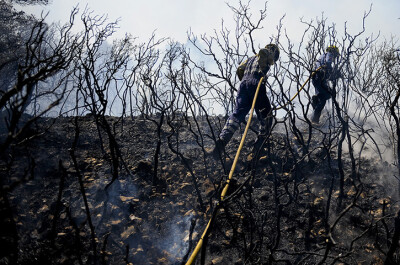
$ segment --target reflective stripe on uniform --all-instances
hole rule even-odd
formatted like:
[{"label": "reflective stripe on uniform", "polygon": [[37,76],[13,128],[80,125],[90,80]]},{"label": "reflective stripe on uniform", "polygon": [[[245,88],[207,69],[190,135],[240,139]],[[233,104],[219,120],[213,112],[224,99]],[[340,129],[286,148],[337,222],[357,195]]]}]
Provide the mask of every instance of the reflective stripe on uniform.
[{"label": "reflective stripe on uniform", "polygon": [[235,120],[231,118],[229,118],[225,124],[225,125],[222,130],[219,137],[225,142],[228,142],[231,138],[240,125],[240,123]]},{"label": "reflective stripe on uniform", "polygon": [[238,122],[233,119],[228,119],[223,129],[224,130],[229,130],[233,132],[235,132],[240,125]]}]

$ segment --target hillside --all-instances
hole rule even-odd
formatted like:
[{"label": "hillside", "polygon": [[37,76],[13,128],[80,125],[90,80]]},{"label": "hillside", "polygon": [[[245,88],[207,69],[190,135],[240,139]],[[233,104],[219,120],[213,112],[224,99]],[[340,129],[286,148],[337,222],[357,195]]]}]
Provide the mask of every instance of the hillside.
[{"label": "hillside", "polygon": [[[213,145],[209,124],[216,126],[223,124],[222,117],[200,117],[195,119],[182,116],[167,119],[160,129],[158,138],[156,123],[142,117],[126,118],[107,117],[107,122],[100,123],[91,115],[82,117],[39,118],[0,159],[3,199],[1,203],[2,224],[1,231],[2,250],[0,264],[64,264],[183,264],[191,253],[212,214],[241,138],[240,131],[229,144],[222,160],[216,160],[205,154]],[[399,209],[394,166],[376,157],[355,156],[355,165],[346,151],[339,162],[337,155],[337,136],[329,130],[328,124],[315,128],[302,124],[295,130],[279,120],[259,155],[253,153],[253,145],[256,135],[253,130],[249,134],[234,175],[228,198],[224,201],[213,225],[206,245],[205,264],[315,264],[319,262],[329,264],[383,264],[393,236],[395,214]],[[113,149],[112,141],[99,124],[109,124],[119,148]],[[151,117],[155,122],[161,117]]]}]

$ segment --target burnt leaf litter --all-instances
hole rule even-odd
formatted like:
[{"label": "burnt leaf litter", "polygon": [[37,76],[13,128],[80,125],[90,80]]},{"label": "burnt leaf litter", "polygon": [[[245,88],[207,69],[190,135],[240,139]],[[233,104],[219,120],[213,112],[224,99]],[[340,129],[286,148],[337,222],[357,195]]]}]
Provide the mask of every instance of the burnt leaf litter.
[{"label": "burnt leaf litter", "polygon": [[[184,264],[192,253],[216,206],[237,149],[243,129],[237,132],[220,160],[206,155],[213,143],[207,122],[201,116],[196,120],[206,136],[201,139],[186,122],[174,123],[178,129],[174,131],[166,123],[162,128],[157,169],[154,165],[157,137],[155,124],[141,117],[125,118],[108,117],[107,121],[112,125],[120,152],[118,178],[113,179],[113,169],[107,135],[97,127],[92,115],[77,118],[80,133],[77,139],[74,117],[40,118],[1,158],[1,172],[7,199],[1,202],[2,219],[1,240],[7,247],[3,248],[0,263],[5,265],[14,260],[19,264]],[[397,199],[398,190],[394,166],[375,157],[357,157],[355,176],[351,171],[351,158],[344,152],[343,159],[344,180],[340,181],[340,174],[335,145],[322,144],[330,141],[322,131],[327,128],[312,129],[312,136],[308,144],[303,144],[309,135],[307,123],[300,129],[304,139],[299,139],[280,122],[274,129],[259,153],[253,151],[256,134],[250,131],[240,157],[228,195],[217,214],[210,233],[203,246],[205,252],[198,255],[195,264],[200,264],[202,257],[209,264],[317,264],[322,261],[327,264],[383,264],[394,231],[394,216],[399,209]],[[77,164],[71,158],[71,149],[76,139],[74,152]]]}]

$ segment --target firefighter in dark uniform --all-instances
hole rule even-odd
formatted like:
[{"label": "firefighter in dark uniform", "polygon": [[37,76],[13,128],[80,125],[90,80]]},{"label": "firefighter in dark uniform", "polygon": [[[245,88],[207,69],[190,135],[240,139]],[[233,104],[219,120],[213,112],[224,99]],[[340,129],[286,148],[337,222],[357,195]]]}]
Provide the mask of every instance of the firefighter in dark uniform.
[{"label": "firefighter in dark uniform", "polygon": [[[315,69],[316,71],[312,77],[312,83],[315,89],[315,94],[312,98],[311,103],[314,111],[312,117],[312,123],[319,123],[320,116],[323,109],[328,99],[335,95],[335,89],[337,80],[340,76],[339,70],[335,69],[333,65],[339,56],[339,49],[335,46],[330,46],[326,49],[326,53],[322,54],[319,58],[315,63]],[[332,81],[332,88],[329,84],[328,81]]]},{"label": "firefighter in dark uniform", "polygon": [[[264,48],[260,49],[259,53],[251,57],[239,66],[237,70],[237,74],[241,82],[237,95],[235,109],[226,122],[224,127],[220,133],[219,138],[216,142],[216,146],[212,152],[214,156],[218,153],[221,154],[224,147],[226,146],[241,123],[245,121],[245,117],[250,111],[255,93],[259,82],[262,77],[266,78],[265,76],[270,68],[279,58],[279,48],[274,44],[269,44]],[[271,105],[266,93],[265,83],[262,82],[256,102],[255,107],[256,114],[260,124],[259,135],[265,135],[269,133],[272,124],[271,109]]]}]

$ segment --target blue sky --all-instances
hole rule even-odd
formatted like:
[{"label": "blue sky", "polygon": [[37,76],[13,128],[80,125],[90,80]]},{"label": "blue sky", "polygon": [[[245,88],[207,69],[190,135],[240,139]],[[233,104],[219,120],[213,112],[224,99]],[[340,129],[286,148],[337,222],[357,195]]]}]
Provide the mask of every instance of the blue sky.
[{"label": "blue sky", "polygon": [[[44,6],[33,6],[25,7],[25,10],[38,16],[43,11],[49,13],[47,18],[48,22],[59,21],[63,23],[67,21],[72,7],[78,5],[82,11],[87,5],[96,14],[100,15],[107,14],[111,22],[118,19],[120,28],[114,37],[119,39],[127,32],[143,41],[147,40],[155,29],[157,37],[170,37],[175,40],[184,43],[186,42],[186,33],[190,29],[197,35],[206,33],[211,35],[213,29],[219,29],[223,18],[227,26],[233,25],[232,12],[225,3],[228,2],[236,7],[239,1],[203,0],[112,0],[87,0],[79,1],[75,0],[61,1],[53,0],[51,4]],[[379,33],[388,39],[392,35],[396,36],[400,25],[400,0],[338,0],[332,1],[310,0],[295,1],[291,0],[271,0],[267,2],[268,14],[261,34],[271,35],[276,33],[276,27],[281,17],[286,15],[283,21],[283,26],[291,38],[299,38],[304,26],[299,22],[301,18],[308,21],[317,18],[321,18],[322,14],[327,18],[329,24],[335,23],[339,32],[344,28],[344,23],[347,22],[347,28],[350,33],[356,33],[362,29],[362,19],[364,12],[369,10],[372,3],[372,11],[366,22],[367,33]],[[254,16],[264,5],[264,0],[251,0],[251,9]]]}]

